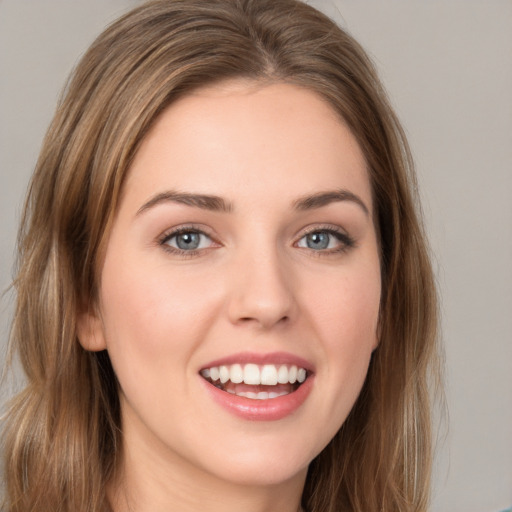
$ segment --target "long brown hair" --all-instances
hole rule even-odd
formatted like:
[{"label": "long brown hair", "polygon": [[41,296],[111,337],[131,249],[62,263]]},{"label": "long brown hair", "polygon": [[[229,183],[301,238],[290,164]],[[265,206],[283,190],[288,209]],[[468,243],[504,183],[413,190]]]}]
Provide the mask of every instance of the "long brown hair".
[{"label": "long brown hair", "polygon": [[428,505],[431,462],[430,386],[437,378],[436,298],[431,268],[416,199],[416,184],[407,143],[371,63],[361,47],[332,21],[308,5],[294,0],[159,0],[142,5],[110,26],[93,44],[75,70],[47,134],[30,186],[19,235],[19,252],[16,281],[17,305],[11,333],[11,351],[19,357],[28,379],[25,389],[12,400],[4,429],[4,463],[7,512],[58,511],[99,511],[109,509],[104,489],[114,473],[121,443],[120,414],[116,379],[106,352],[88,353],[78,344],[76,329],[77,312],[94,305],[98,290],[98,271],[125,177],[140,143],[161,112],[177,98],[207,84],[231,78],[290,83],[312,90],[328,101],[350,127],[366,157],[373,192],[381,252],[383,286],[380,315],[380,345],[374,352],[366,382],[353,410],[333,440],[310,465],[302,505],[310,512],[359,511],[425,511]]}]

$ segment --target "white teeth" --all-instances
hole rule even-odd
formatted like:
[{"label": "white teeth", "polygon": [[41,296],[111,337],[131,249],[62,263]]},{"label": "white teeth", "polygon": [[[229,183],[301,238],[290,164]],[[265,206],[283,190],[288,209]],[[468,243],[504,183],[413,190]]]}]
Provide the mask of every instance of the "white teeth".
[{"label": "white teeth", "polygon": [[221,366],[219,369],[219,375],[221,383],[223,383],[227,382],[230,378],[230,370],[225,366]]},{"label": "white teeth", "polygon": [[266,385],[276,385],[278,382],[278,374],[275,365],[264,365],[261,371],[261,384]]},{"label": "white teeth", "polygon": [[254,364],[246,364],[244,368],[244,384],[258,385],[261,383],[260,376],[260,371],[258,366]]},{"label": "white teeth", "polygon": [[307,373],[306,369],[292,365],[291,366],[283,365],[266,364],[261,367],[256,364],[248,363],[243,366],[239,364],[227,365],[222,365],[218,367],[205,368],[200,372],[203,377],[210,380],[214,383],[224,384],[229,381],[235,384],[244,383],[250,385],[261,385],[274,386],[278,384],[286,384],[303,383],[307,377]]},{"label": "white teeth", "polygon": [[[246,397],[246,398],[264,400],[268,399],[272,399],[289,394],[287,391],[275,392],[259,392],[241,391],[236,393],[237,396]],[[234,395],[235,391],[228,391]]]},{"label": "white teeth", "polygon": [[240,392],[236,394],[238,395],[237,396],[245,397],[247,398],[256,399],[257,397],[257,393],[253,392]]},{"label": "white teeth", "polygon": [[244,373],[242,368],[240,364],[235,364],[231,366],[230,373],[230,378],[231,382],[235,383],[239,383],[243,382],[244,378]]},{"label": "white teeth", "polygon": [[277,379],[278,383],[283,384],[285,384],[289,382],[289,374],[288,369],[285,365],[281,365],[278,371],[277,375]]},{"label": "white teeth", "polygon": [[214,367],[210,368],[210,377],[212,381],[215,381],[219,379],[219,368],[217,367]]}]

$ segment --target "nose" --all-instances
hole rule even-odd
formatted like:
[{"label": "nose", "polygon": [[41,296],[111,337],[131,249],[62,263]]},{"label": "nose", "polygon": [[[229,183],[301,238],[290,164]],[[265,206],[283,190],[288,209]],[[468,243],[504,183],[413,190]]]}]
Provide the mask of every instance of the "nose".
[{"label": "nose", "polygon": [[279,255],[275,252],[259,251],[247,257],[240,257],[231,274],[231,290],[228,308],[229,319],[233,324],[242,325],[253,325],[261,329],[269,329],[280,324],[290,323],[296,313],[296,304],[293,289],[293,280],[290,267],[285,261],[280,261]]}]

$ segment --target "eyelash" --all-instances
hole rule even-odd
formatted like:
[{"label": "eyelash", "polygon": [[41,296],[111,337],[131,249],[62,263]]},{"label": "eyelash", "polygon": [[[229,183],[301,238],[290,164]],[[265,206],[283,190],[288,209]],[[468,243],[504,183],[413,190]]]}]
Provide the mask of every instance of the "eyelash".
[{"label": "eyelash", "polygon": [[302,239],[309,235],[316,233],[324,233],[333,236],[340,244],[340,246],[335,248],[322,250],[317,250],[305,248],[303,249],[309,250],[313,255],[317,257],[333,255],[344,253],[355,247],[356,243],[355,239],[337,227],[330,225],[319,225],[321,226],[316,226],[306,229],[301,235],[298,242],[294,245],[298,244]]},{"label": "eyelash", "polygon": [[[336,227],[330,225],[326,226],[315,226],[308,229],[302,233],[298,241],[294,243],[295,248],[302,239],[310,235],[316,233],[324,233],[332,236],[340,243],[339,247],[330,249],[316,250],[310,248],[300,247],[307,250],[317,257],[326,256],[344,253],[356,246],[355,240],[348,234]],[[186,258],[191,258],[198,255],[203,251],[208,250],[208,248],[184,250],[170,246],[168,242],[174,238],[182,234],[197,234],[201,236],[205,236],[216,243],[212,236],[205,232],[204,229],[194,225],[187,225],[178,227],[166,232],[158,239],[158,243],[166,252]]]},{"label": "eyelash", "polygon": [[205,236],[215,243],[213,237],[204,231],[204,229],[194,225],[187,225],[172,229],[164,233],[158,240],[159,245],[166,251],[172,254],[180,256],[185,258],[190,257],[190,258],[199,255],[203,251],[209,249],[201,249],[183,250],[171,246],[167,243],[174,238],[182,234],[187,234],[187,233]]}]

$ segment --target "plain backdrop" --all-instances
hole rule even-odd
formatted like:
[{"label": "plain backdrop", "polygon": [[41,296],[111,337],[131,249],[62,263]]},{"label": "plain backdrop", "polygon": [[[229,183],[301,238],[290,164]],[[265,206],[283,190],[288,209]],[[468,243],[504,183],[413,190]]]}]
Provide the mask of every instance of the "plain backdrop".
[{"label": "plain backdrop", "polygon": [[[512,504],[512,0],[322,0],[309,2],[329,14],[360,41],[374,60],[407,133],[415,157],[442,304],[442,324],[446,358],[448,416],[448,431],[436,457],[434,512],[496,512]],[[0,289],[4,290],[10,283],[16,231],[26,186],[64,81],[82,53],[106,24],[139,1],[129,0],[0,0]],[[6,295],[1,303],[0,348],[4,353],[13,295]]]}]

